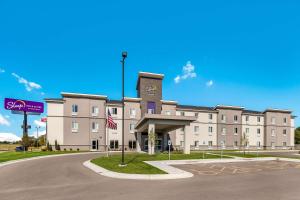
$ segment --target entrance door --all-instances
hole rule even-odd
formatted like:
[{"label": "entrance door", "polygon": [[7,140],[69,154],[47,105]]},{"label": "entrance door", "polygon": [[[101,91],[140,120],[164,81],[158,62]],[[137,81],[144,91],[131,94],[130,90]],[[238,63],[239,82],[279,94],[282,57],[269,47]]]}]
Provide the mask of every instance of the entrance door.
[{"label": "entrance door", "polygon": [[161,138],[157,138],[159,139],[156,139],[155,146],[155,151],[162,151],[162,145],[163,147],[162,143],[162,139]]},{"label": "entrance door", "polygon": [[144,140],[144,151],[147,151],[148,149],[148,139],[146,137]]},{"label": "entrance door", "polygon": [[92,140],[92,150],[98,150],[98,140]]}]

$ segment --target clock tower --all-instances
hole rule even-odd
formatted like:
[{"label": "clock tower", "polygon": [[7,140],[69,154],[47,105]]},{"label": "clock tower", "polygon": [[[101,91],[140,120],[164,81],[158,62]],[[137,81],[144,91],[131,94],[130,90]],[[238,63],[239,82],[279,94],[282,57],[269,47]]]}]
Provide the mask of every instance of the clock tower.
[{"label": "clock tower", "polygon": [[161,114],[162,104],[161,102],[162,98],[162,81],[164,77],[164,75],[144,72],[140,72],[139,75],[137,85],[137,96],[142,99],[141,100],[141,109],[142,115],[143,117],[145,113],[154,114]]}]

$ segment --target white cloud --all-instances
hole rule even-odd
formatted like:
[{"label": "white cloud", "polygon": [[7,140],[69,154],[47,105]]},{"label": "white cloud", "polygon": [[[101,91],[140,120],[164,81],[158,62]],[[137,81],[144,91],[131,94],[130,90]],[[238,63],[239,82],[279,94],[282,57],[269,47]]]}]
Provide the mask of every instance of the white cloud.
[{"label": "white cloud", "polygon": [[34,124],[37,126],[44,127],[46,127],[46,123],[45,122],[37,121],[39,120],[34,120]]},{"label": "white cloud", "polygon": [[6,71],[2,68],[0,68],[0,73],[4,73]]},{"label": "white cloud", "polygon": [[20,141],[21,139],[20,137],[12,133],[0,133],[0,142],[5,142],[3,141],[12,142]]},{"label": "white cloud", "polygon": [[19,83],[24,85],[27,91],[29,91],[29,92],[33,90],[34,89],[40,89],[42,88],[41,85],[38,84],[34,82],[29,81],[15,73],[12,73],[12,76],[16,77]]},{"label": "white cloud", "polygon": [[5,118],[9,119],[11,117],[9,115],[5,115]]},{"label": "white cloud", "polygon": [[[37,131],[36,130],[31,133],[28,135],[31,137],[37,138]],[[39,137],[46,134],[46,130],[39,130],[38,135]]]},{"label": "white cloud", "polygon": [[0,113],[0,125],[10,126],[10,122],[2,115]]},{"label": "white cloud", "polygon": [[206,82],[206,86],[209,87],[213,86],[214,83],[213,80],[209,80],[211,81]]},{"label": "white cloud", "polygon": [[182,69],[182,73],[181,75],[177,75],[174,79],[175,83],[178,83],[183,80],[190,78],[194,78],[198,75],[195,72],[195,66],[191,64],[191,61],[188,61],[185,66],[184,65]]}]

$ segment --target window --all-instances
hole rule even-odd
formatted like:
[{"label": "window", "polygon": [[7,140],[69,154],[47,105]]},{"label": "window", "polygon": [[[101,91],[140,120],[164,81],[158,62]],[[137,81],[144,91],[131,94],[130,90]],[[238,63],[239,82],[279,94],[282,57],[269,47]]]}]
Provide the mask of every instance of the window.
[{"label": "window", "polygon": [[271,148],[274,149],[275,149],[275,143],[273,142],[271,142]]},{"label": "window", "polygon": [[271,136],[273,136],[274,138],[275,134],[275,129],[272,129],[271,132]]},{"label": "window", "polygon": [[257,141],[257,146],[259,149],[261,145],[260,141]]},{"label": "window", "polygon": [[259,137],[261,133],[261,129],[259,127],[257,130],[257,136]]},{"label": "window", "polygon": [[130,108],[130,118],[135,118],[136,116],[136,110],[134,108]]},{"label": "window", "polygon": [[286,136],[287,136],[287,130],[285,128],[283,131],[283,135]]},{"label": "window", "polygon": [[130,140],[129,143],[129,149],[136,149],[136,141],[132,140]]},{"label": "window", "polygon": [[78,111],[78,105],[74,104],[72,106],[72,115],[77,115]]},{"label": "window", "polygon": [[261,122],[261,117],[258,116],[257,118],[257,122]]},{"label": "window", "polygon": [[283,147],[286,147],[287,145],[287,143],[285,142],[283,142]]},{"label": "window", "polygon": [[234,141],[234,148],[237,148],[238,146],[238,141]]},{"label": "window", "polygon": [[247,116],[245,118],[247,124],[249,121],[249,116]]},{"label": "window", "polygon": [[130,128],[130,133],[134,133],[135,129],[135,124],[130,124],[129,130]]},{"label": "window", "polygon": [[284,125],[288,124],[287,123],[287,118],[284,118],[283,121]]},{"label": "window", "polygon": [[223,115],[221,117],[222,122],[226,123],[224,122],[226,122],[226,117],[227,116]]},{"label": "window", "polygon": [[221,147],[224,148],[226,147],[225,141],[223,139],[221,142]]},{"label": "window", "polygon": [[226,133],[226,128],[222,128],[222,135],[225,135]]},{"label": "window", "polygon": [[79,125],[76,121],[72,121],[72,132],[78,132],[79,126]]},{"label": "window", "polygon": [[117,115],[117,108],[111,108],[111,112],[113,112],[110,114]]},{"label": "window", "polygon": [[194,145],[195,147],[199,147],[199,141],[194,141]]},{"label": "window", "polygon": [[180,116],[185,116],[185,114],[182,110],[180,113]]},{"label": "window", "polygon": [[271,123],[274,124],[276,124],[276,118],[274,117],[271,118]]},{"label": "window", "polygon": [[92,122],[92,132],[98,132],[99,126],[100,125],[96,122]]},{"label": "window", "polygon": [[99,108],[95,106],[92,106],[92,116],[98,116],[99,112]]},{"label": "window", "polygon": [[208,128],[208,132],[211,133],[213,132],[213,127],[209,126]]},{"label": "window", "polygon": [[114,150],[119,148],[118,140],[110,140],[110,149]]},{"label": "window", "polygon": [[249,128],[246,128],[246,133],[249,133]]},{"label": "window", "polygon": [[197,117],[198,117],[198,113],[194,113],[194,116]]},{"label": "window", "polygon": [[208,115],[209,120],[212,120],[213,119],[213,115],[211,113],[209,114]]},{"label": "window", "polygon": [[238,122],[238,116],[236,115],[234,115],[234,122]]},{"label": "window", "polygon": [[199,126],[194,126],[194,132],[197,132],[195,133],[199,132]]},{"label": "window", "polygon": [[167,115],[171,115],[171,111],[165,111],[166,116]]},{"label": "window", "polygon": [[150,114],[155,114],[156,112],[156,104],[157,103],[151,101],[147,102],[147,113]]},{"label": "window", "polygon": [[184,147],[184,141],[180,141],[180,146],[183,147]]},{"label": "window", "polygon": [[[234,128],[234,134],[237,135],[238,133],[238,128]],[[249,129],[248,127],[248,131],[249,133]],[[246,130],[247,132],[247,129]]]},{"label": "window", "polygon": [[208,146],[211,147],[212,147],[213,143],[212,141],[208,141]]}]

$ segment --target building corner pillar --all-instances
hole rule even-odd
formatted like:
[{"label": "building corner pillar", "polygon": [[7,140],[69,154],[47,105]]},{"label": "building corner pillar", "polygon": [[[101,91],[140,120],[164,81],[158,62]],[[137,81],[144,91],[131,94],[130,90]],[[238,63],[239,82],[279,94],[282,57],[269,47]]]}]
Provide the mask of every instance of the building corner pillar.
[{"label": "building corner pillar", "polygon": [[137,138],[136,142],[137,140],[136,145],[136,150],[137,152],[141,152],[141,141],[142,143],[141,136],[141,132],[138,132],[136,133],[137,135],[136,139]]}]

